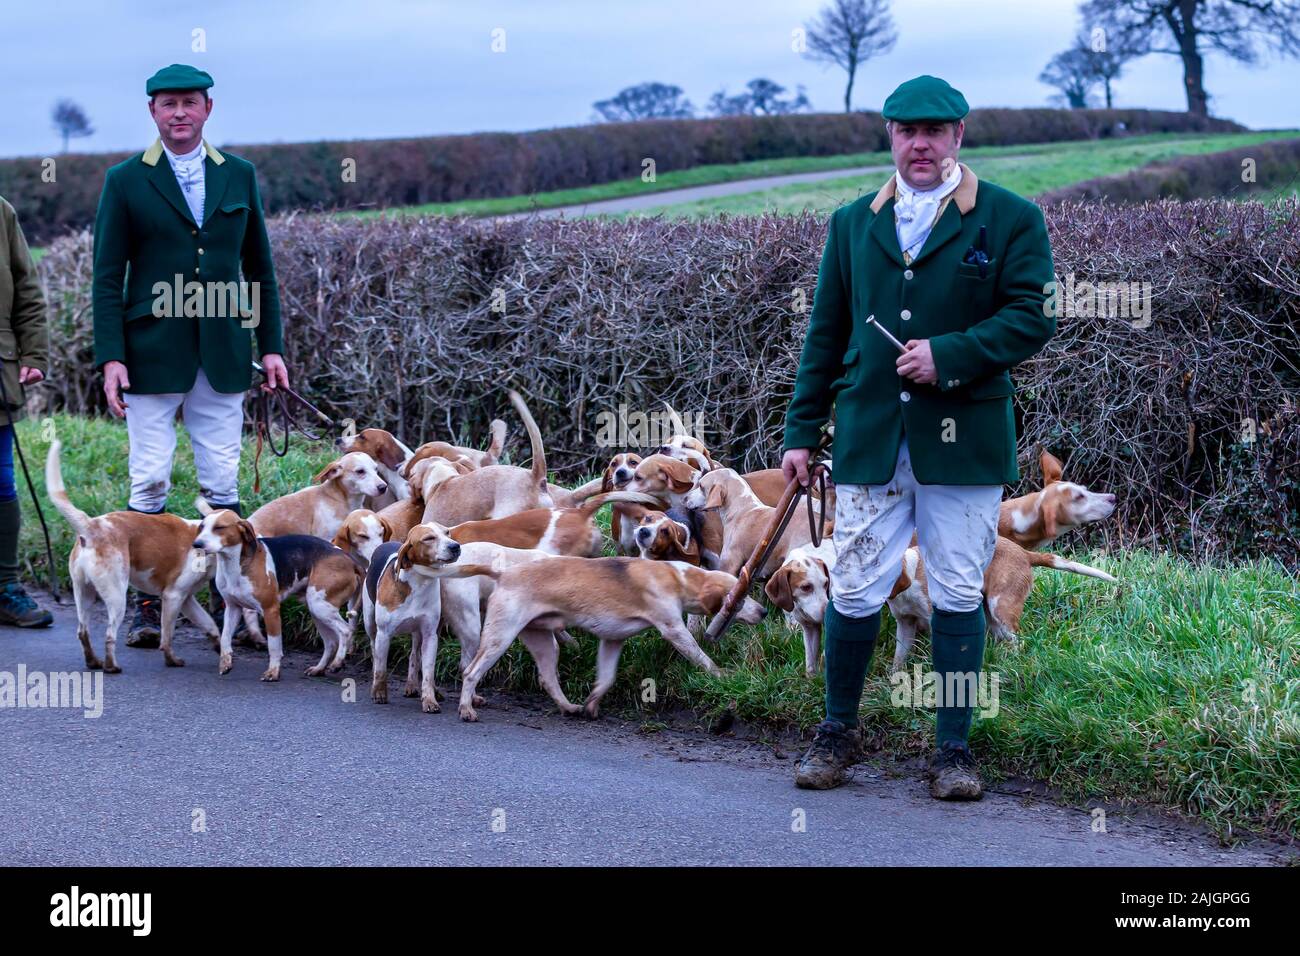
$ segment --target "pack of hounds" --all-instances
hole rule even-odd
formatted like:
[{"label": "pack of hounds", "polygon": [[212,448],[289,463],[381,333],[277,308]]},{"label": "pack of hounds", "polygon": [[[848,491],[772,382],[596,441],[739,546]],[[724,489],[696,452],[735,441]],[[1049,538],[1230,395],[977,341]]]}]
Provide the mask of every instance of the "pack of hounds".
[{"label": "pack of hounds", "polygon": [[[478,720],[478,683],[517,638],[536,662],[540,683],[564,713],[594,717],[614,681],[624,640],[651,627],[685,657],[714,675],[722,673],[697,640],[768,525],[786,484],[779,468],[741,474],[718,463],[698,439],[680,434],[648,456],[616,453],[600,477],[572,490],[548,482],[543,437],[522,398],[513,389],[508,396],[526,429],[531,449],[531,468],[498,463],[506,443],[505,422],[493,420],[486,451],[433,440],[412,450],[387,431],[371,427],[336,441],[339,457],[316,475],[311,486],[266,503],[247,518],[197,499],[200,519],[122,511],[91,517],[71,503],[62,480],[59,441],[52,442],[46,464],[47,493],[77,535],[68,560],[86,666],[117,674],[116,641],[126,610],[128,585],[161,597],[161,650],[169,667],[184,664],[172,648],[176,618],[184,614],[218,650],[220,675],[233,667],[233,639],[241,615],[255,644],[270,656],[262,681],[278,681],[283,654],[281,608],[291,596],[305,603],[323,643],[323,654],[307,675],[340,671],[352,647],[358,613],[372,646],[372,700],[387,703],[389,648],[394,635],[409,634],[412,644],[404,695],[419,698],[426,714],[441,710],[434,676],[440,628],[459,642],[462,683],[458,712],[465,721]],[[1110,516],[1116,498],[1061,479],[1061,463],[1043,452],[1043,490],[1002,502],[996,551],[984,577],[986,616],[992,637],[1014,642],[1035,566],[1115,581],[1105,572],[1036,550],[1071,528]],[[806,674],[816,675],[833,563],[833,487],[827,487],[827,536],[814,548],[806,520],[792,520],[757,578],[769,600],[804,637]],[[913,539],[888,602],[898,628],[893,668],[902,669],[917,634],[928,629],[931,610],[923,562]],[[556,674],[561,645],[573,642],[568,628],[583,629],[599,639],[595,684],[581,707],[566,699]],[[90,645],[89,614],[96,594],[105,604],[107,620],[103,661]],[[213,582],[226,603],[221,631],[195,595]],[[616,557],[601,557],[605,542],[594,517],[607,504]],[[746,596],[736,619],[756,624],[769,612],[762,602]]]}]

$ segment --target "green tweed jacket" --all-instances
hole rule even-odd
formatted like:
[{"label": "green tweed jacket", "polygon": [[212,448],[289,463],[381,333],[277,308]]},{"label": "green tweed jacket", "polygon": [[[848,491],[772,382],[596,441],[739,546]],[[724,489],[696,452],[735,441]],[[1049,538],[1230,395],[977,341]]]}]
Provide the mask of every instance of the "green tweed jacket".
[{"label": "green tweed jacket", "polygon": [[[836,483],[885,485],[892,477],[905,433],[916,479],[924,484],[979,485],[1011,483],[1019,479],[1010,368],[1039,352],[1055,332],[1055,320],[1047,303],[1054,267],[1044,217],[1036,205],[978,177],[962,164],[962,181],[940,208],[933,230],[914,261],[901,252],[895,229],[893,178],[881,189],[835,211],[831,217],[811,315],[785,427],[784,448],[814,448],[834,404],[833,472]],[[898,349],[866,321],[870,315],[901,341],[929,339],[938,377],[937,385],[921,385],[896,373]],[[985,227],[986,268],[964,260],[977,243],[981,227]]]},{"label": "green tweed jacket", "polygon": [[[0,358],[2,362],[3,390],[13,422],[25,417],[25,393],[19,382],[19,367],[28,366],[47,374],[49,341],[45,302],[34,264],[13,207],[0,197]],[[0,414],[0,424],[7,424],[9,419]]]},{"label": "green tweed jacket", "polygon": [[[114,359],[126,363],[133,393],[152,394],[190,391],[200,365],[216,391],[230,394],[251,387],[252,331],[260,354],[282,353],[280,309],[269,241],[253,164],[238,157],[221,153],[205,143],[205,205],[202,223],[195,222],[159,140],[151,148],[108,169],[95,223],[93,282],[95,357],[97,368]],[[240,274],[246,283],[241,297]]]}]

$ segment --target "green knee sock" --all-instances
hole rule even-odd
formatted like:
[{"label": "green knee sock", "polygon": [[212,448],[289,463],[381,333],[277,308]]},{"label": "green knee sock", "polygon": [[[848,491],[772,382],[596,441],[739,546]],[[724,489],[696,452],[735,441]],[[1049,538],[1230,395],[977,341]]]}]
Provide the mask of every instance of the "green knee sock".
[{"label": "green knee sock", "polygon": [[[972,721],[974,694],[982,665],[985,643],[985,618],[982,606],[972,611],[951,613],[934,607],[931,619],[933,669],[939,682],[940,702],[936,715],[936,745],[940,746],[949,741],[963,743],[967,741]],[[951,682],[965,693],[965,706],[949,706],[944,694]],[[948,674],[961,675],[954,683],[947,679]],[[966,675],[975,675],[973,680],[965,680]]]},{"label": "green knee sock", "polygon": [[20,503],[16,498],[9,501],[0,501],[0,586],[18,581],[19,564],[18,559],[20,520]]},{"label": "green knee sock", "polygon": [[880,610],[866,617],[855,618],[840,614],[829,602],[824,620],[823,637],[826,672],[826,718],[843,722],[851,730],[856,728],[860,701],[880,624]]}]

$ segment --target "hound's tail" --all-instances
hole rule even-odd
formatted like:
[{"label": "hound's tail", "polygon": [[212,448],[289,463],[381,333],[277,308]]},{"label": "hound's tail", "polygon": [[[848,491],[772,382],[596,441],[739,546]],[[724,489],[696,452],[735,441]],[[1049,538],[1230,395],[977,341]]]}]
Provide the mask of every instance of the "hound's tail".
[{"label": "hound's tail", "polygon": [[607,503],[624,502],[640,504],[655,507],[661,507],[659,499],[647,494],[628,491],[615,491],[596,495],[585,500],[577,509],[588,519],[601,507]]},{"label": "hound's tail", "polygon": [[571,490],[570,494],[575,502],[581,502],[600,492],[604,484],[604,477],[600,476],[591,480],[580,486]]},{"label": "hound's tail", "polygon": [[499,419],[494,419],[490,424],[490,443],[484,453],[492,458],[492,464],[498,463],[504,448],[507,433],[505,422]]},{"label": "hound's tail", "polygon": [[1113,583],[1117,582],[1118,579],[1103,571],[1083,564],[1071,561],[1050,553],[1031,551],[1025,551],[1031,566],[1052,568],[1058,570],[1067,571]]},{"label": "hound's tail", "polygon": [[547,480],[547,471],[542,437],[536,423],[523,400],[517,391],[510,389],[508,393],[511,402],[522,419],[529,436],[532,459],[532,476],[540,493],[544,494],[548,493]]},{"label": "hound's tail", "polygon": [[85,534],[92,518],[73,504],[67,495],[62,476],[60,460],[61,443],[56,438],[50,445],[45,468],[45,478],[47,493],[59,512],[78,534]]}]

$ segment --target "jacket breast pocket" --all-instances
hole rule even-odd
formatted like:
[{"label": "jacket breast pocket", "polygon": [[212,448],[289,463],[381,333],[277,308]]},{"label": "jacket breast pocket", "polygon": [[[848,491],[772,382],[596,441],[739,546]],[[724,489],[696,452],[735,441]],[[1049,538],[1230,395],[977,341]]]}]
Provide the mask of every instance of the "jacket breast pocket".
[{"label": "jacket breast pocket", "polygon": [[219,205],[219,212],[215,222],[209,222],[209,226],[216,226],[223,230],[231,230],[242,235],[243,231],[251,210],[249,202],[242,200],[229,200]]},{"label": "jacket breast pocket", "polygon": [[979,264],[962,262],[958,264],[957,273],[959,278],[965,280],[973,280],[977,282],[991,282],[996,277],[998,259],[992,258],[984,266],[985,272],[982,279]]},{"label": "jacket breast pocket", "polygon": [[843,358],[844,374],[831,383],[830,390],[832,397],[840,391],[854,384],[856,375],[856,367],[860,354],[859,347],[853,347],[847,350]]}]

